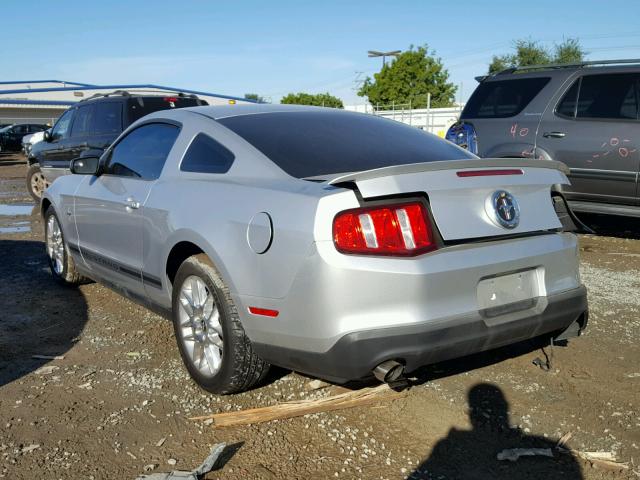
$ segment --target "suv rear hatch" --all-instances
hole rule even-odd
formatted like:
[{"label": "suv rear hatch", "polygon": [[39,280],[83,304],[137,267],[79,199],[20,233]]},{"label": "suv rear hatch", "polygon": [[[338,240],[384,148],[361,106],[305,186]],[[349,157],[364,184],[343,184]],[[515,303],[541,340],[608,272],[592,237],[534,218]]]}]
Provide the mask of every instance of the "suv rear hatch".
[{"label": "suv rear hatch", "polygon": [[206,101],[200,99],[194,96],[188,96],[172,94],[166,94],[168,95],[140,96],[132,98],[127,104],[128,125],[132,123],[146,115],[157,111],[169,109],[190,107],[208,105]]},{"label": "suv rear hatch", "polygon": [[[566,166],[558,162],[520,159],[484,159],[480,160],[460,160],[401,165],[336,176],[327,181],[333,185],[355,185],[363,199],[367,200],[421,193],[427,196],[435,223],[444,241],[454,241],[555,230],[563,228],[552,202],[551,189],[554,184],[567,184]],[[519,209],[519,223],[510,229],[501,225],[492,199],[495,193],[502,190],[512,197]]]}]

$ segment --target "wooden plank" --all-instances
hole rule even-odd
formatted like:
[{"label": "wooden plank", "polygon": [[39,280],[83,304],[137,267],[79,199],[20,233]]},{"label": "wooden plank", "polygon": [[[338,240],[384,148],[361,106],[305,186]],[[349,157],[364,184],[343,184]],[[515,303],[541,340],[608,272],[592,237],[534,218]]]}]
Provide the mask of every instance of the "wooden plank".
[{"label": "wooden plank", "polygon": [[308,414],[332,411],[366,405],[400,398],[406,395],[406,391],[400,392],[395,392],[388,385],[384,384],[379,386],[352,391],[320,399],[292,401],[271,406],[239,411],[221,413],[189,418],[196,421],[214,419],[213,425],[219,427],[226,427],[259,423],[302,416]]}]

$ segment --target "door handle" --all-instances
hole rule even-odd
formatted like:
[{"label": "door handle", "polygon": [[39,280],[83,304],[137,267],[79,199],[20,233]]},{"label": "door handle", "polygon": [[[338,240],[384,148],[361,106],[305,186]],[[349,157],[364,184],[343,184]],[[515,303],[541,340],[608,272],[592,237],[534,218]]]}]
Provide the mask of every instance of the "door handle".
[{"label": "door handle", "polygon": [[139,209],[141,205],[132,197],[128,197],[125,202],[125,206],[127,210],[132,210]]},{"label": "door handle", "polygon": [[566,134],[565,132],[552,131],[554,132],[545,132],[543,133],[543,137],[548,138],[563,138],[567,135]]}]

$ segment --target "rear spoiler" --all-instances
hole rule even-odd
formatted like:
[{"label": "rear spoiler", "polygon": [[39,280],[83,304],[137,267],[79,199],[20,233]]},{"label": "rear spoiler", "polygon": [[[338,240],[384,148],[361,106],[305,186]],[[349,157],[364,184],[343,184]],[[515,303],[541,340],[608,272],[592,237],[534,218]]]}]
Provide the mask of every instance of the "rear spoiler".
[{"label": "rear spoiler", "polygon": [[388,176],[433,171],[466,169],[517,167],[543,168],[559,170],[567,176],[570,172],[569,168],[562,162],[546,160],[515,158],[489,158],[485,159],[453,160],[399,165],[357,172],[343,173],[317,176],[304,178],[305,180],[320,181],[332,185],[341,183],[368,180]]}]

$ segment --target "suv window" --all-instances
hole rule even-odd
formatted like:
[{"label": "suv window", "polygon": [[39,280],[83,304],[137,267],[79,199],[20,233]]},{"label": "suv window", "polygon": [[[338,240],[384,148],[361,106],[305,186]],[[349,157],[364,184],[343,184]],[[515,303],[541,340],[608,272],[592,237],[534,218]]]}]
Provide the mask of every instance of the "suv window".
[{"label": "suv window", "polygon": [[13,132],[16,134],[24,134],[28,133],[28,126],[26,125],[17,125],[13,127]]},{"label": "suv window", "polygon": [[159,177],[168,155],[179,133],[179,128],[175,125],[160,123],[153,123],[144,125],[128,133],[111,151],[106,169],[107,174],[151,180]]},{"label": "suv window", "polygon": [[71,137],[79,137],[89,135],[92,131],[92,123],[94,115],[94,105],[86,105],[78,108],[73,124]]},{"label": "suv window", "polygon": [[578,105],[576,114],[578,118],[637,119],[637,96],[636,89],[638,74],[606,74],[604,75],[589,75],[581,78]]},{"label": "suv window", "polygon": [[375,116],[328,109],[328,111],[277,112],[259,115],[242,115],[223,118],[216,120],[250,143],[284,171],[293,177],[302,178],[337,173],[345,173],[398,165],[447,160],[478,158],[472,154],[438,137],[396,121]]},{"label": "suv window", "polygon": [[235,157],[228,149],[207,135],[200,133],[193,140],[187,150],[181,163],[180,171],[207,173],[226,173],[230,168]]},{"label": "suv window", "polygon": [[116,134],[122,132],[122,104],[119,102],[103,102],[95,104],[96,110],[94,124],[94,132],[97,134]]},{"label": "suv window", "polygon": [[72,120],[73,114],[74,111],[70,109],[65,112],[58,120],[53,128],[51,135],[52,140],[54,141],[62,139],[67,138],[69,133],[71,120]]},{"label": "suv window", "polygon": [[549,81],[550,77],[539,77],[535,78],[515,79],[483,82],[478,86],[470,98],[462,113],[461,118],[505,118],[519,114],[543,88]]},{"label": "suv window", "polygon": [[128,119],[130,124],[148,114],[161,110],[190,107],[208,104],[206,102],[197,98],[174,96],[154,96],[134,98],[128,101]]}]

